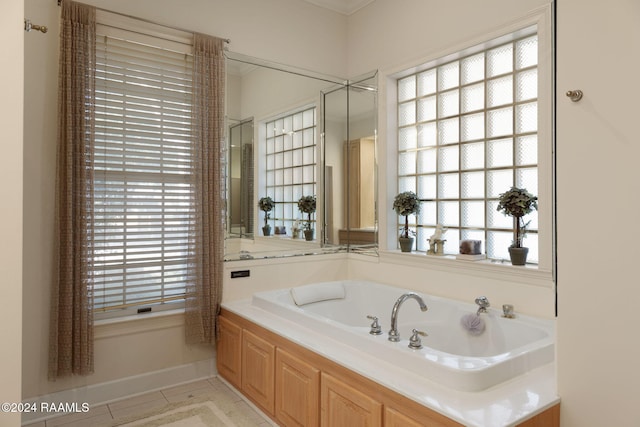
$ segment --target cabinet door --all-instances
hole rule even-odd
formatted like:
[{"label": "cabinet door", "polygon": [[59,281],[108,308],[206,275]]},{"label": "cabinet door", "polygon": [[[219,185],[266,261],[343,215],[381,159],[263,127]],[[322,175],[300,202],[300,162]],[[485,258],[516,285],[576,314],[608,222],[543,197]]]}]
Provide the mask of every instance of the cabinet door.
[{"label": "cabinet door", "polygon": [[462,425],[426,408],[411,412],[411,416],[407,415],[409,411],[401,406],[395,408],[391,406],[385,405],[384,412],[384,427],[421,427],[425,426],[432,427],[462,427]]},{"label": "cabinet door", "polygon": [[557,404],[552,407],[530,419],[518,425],[518,427],[560,427],[560,404]]},{"label": "cabinet door", "polygon": [[[424,424],[418,422],[413,419],[390,407],[385,406],[384,427],[420,427]],[[440,426],[440,424],[433,424],[433,427]],[[431,426],[431,424],[428,425]]]},{"label": "cabinet door", "polygon": [[219,317],[219,337],[216,344],[216,359],[218,374],[228,381],[238,389],[241,385],[241,358],[242,330],[239,326],[223,317]]},{"label": "cabinet door", "polygon": [[285,427],[294,426],[317,427],[319,423],[320,372],[319,370],[284,350],[278,348],[276,352],[276,386],[275,409],[277,419]]},{"label": "cabinet door", "polygon": [[352,229],[366,228],[375,226],[375,140],[371,137],[345,142],[343,153],[344,157],[344,173],[345,185],[344,190],[345,227]]},{"label": "cabinet door", "polygon": [[360,149],[359,140],[355,140],[345,142],[343,153],[344,165],[345,189],[344,195],[345,217],[345,225],[349,228],[360,228],[360,222]]},{"label": "cabinet door", "polygon": [[274,414],[274,378],[275,348],[276,347],[245,329],[242,338],[242,389],[246,395],[250,397],[257,405],[270,414]]},{"label": "cabinet door", "polygon": [[321,427],[347,426],[352,427],[378,427],[382,425],[382,404],[378,401],[337,379],[327,374],[322,373],[321,380]]}]

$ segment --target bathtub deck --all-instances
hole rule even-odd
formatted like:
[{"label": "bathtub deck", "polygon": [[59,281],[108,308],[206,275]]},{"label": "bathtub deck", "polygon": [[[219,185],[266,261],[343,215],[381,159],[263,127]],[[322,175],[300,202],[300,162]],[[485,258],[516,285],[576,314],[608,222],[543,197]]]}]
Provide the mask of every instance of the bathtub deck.
[{"label": "bathtub deck", "polygon": [[464,392],[453,390],[414,374],[404,368],[387,363],[383,364],[372,355],[340,343],[328,336],[273,314],[251,304],[250,300],[223,303],[223,308],[249,320],[357,373],[371,379],[384,386],[453,420],[468,426],[514,426],[560,402],[555,387],[555,365],[550,363],[525,374],[481,392]]}]

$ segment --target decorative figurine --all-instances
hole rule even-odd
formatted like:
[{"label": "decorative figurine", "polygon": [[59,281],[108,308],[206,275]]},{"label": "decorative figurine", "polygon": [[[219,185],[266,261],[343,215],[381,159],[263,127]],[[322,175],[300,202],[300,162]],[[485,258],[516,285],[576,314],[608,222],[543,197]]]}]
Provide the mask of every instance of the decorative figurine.
[{"label": "decorative figurine", "polygon": [[444,234],[448,230],[440,224],[437,224],[434,234],[430,236],[429,241],[428,239],[430,248],[427,252],[428,255],[444,255],[444,243],[447,241],[442,238]]}]

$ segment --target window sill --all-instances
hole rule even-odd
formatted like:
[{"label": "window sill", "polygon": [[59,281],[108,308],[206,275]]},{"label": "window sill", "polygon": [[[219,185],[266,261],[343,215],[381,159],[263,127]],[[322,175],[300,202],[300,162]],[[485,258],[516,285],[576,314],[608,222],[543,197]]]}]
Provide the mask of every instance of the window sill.
[{"label": "window sill", "polygon": [[94,333],[95,339],[101,339],[119,336],[143,333],[156,330],[180,327],[184,327],[184,309],[178,309],[174,310],[166,310],[153,313],[134,315],[93,321],[95,328]]},{"label": "window sill", "polygon": [[380,261],[416,267],[421,267],[458,274],[461,274],[498,280],[520,283],[547,288],[554,288],[552,271],[540,270],[537,265],[519,266],[514,266],[506,262],[502,263],[489,260],[469,261],[456,259],[453,255],[438,256],[419,253],[404,253],[398,250],[391,250],[387,251],[380,251]]}]

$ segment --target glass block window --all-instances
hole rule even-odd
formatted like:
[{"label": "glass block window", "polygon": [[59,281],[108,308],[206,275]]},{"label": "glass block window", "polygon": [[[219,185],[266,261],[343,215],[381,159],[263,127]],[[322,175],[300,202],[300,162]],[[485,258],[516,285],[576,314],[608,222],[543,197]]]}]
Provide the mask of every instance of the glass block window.
[{"label": "glass block window", "polygon": [[[266,145],[266,196],[270,196],[275,201],[275,208],[270,213],[270,223],[273,229],[277,226],[285,226],[289,236],[295,220],[306,220],[307,216],[298,210],[297,202],[303,196],[316,196],[316,107],[306,109],[285,115],[265,123]],[[258,223],[263,224],[262,217]],[[315,221],[314,214],[311,219]]]},{"label": "glass block window", "polygon": [[[493,47],[483,50],[475,49],[473,53],[397,79],[398,109],[398,192],[413,190],[423,201],[420,215],[410,217],[411,227],[417,231],[415,249],[426,252],[429,248],[428,240],[438,223],[448,229],[445,235],[445,254],[458,254],[460,239],[482,240],[484,253],[491,259],[509,259],[508,248],[512,239],[513,220],[496,210],[498,195],[513,186],[523,187],[533,194],[538,194],[538,35],[530,34],[505,43],[488,43]],[[528,262],[538,263],[538,215],[535,211],[525,217],[525,221],[531,220],[524,244],[530,249]],[[398,218],[398,228],[403,224],[403,218]]]}]

